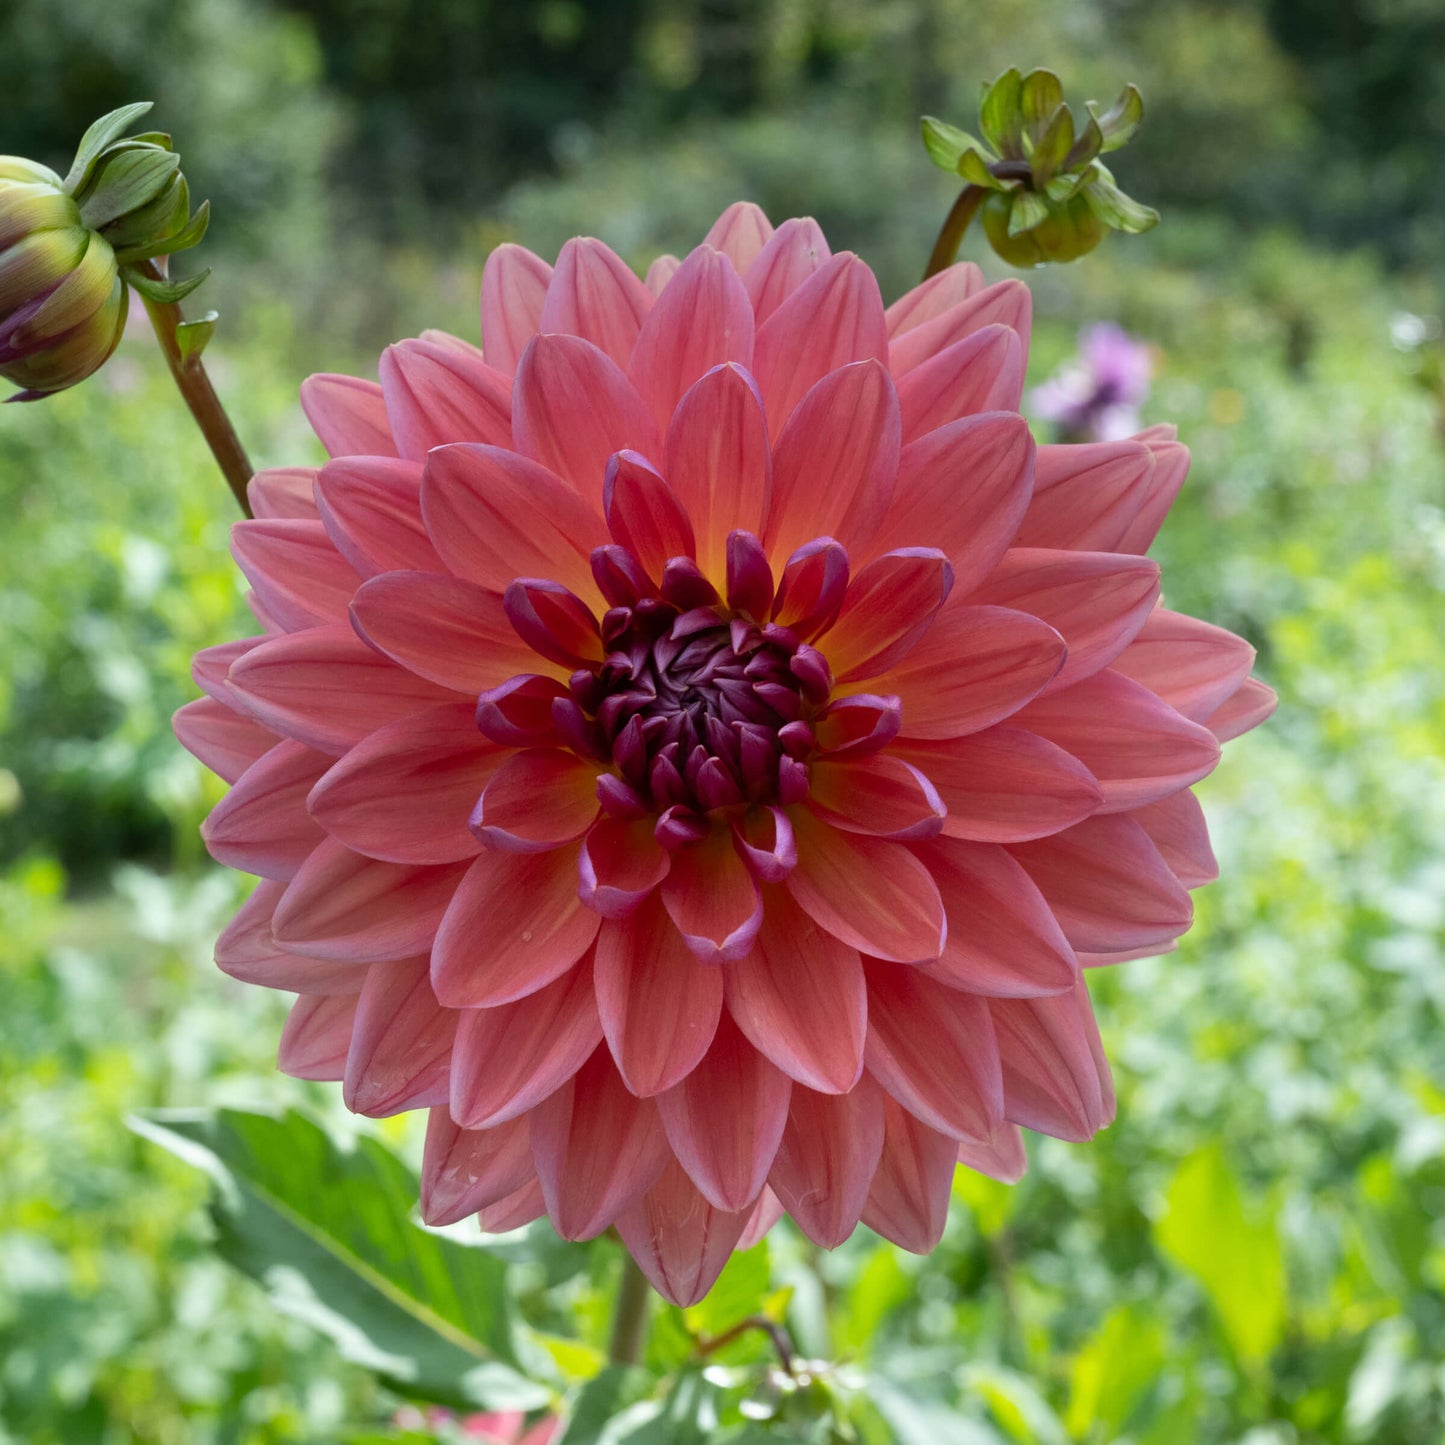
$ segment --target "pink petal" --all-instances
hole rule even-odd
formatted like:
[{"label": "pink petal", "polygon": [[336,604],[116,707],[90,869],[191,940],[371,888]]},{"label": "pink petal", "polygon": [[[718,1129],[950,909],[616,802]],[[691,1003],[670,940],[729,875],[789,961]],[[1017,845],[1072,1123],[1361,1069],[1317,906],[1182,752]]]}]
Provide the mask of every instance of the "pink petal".
[{"label": "pink petal", "polygon": [[973,994],[939,983],[919,970],[870,960],[864,963],[869,992],[868,1033],[864,1056],[867,1071],[894,1099],[925,1124],[954,1138],[987,1139],[1003,1119],[1003,1097],[999,1058],[987,1002]]},{"label": "pink petal", "polygon": [[614,452],[630,448],[652,458],[659,454],[658,434],[647,408],[617,364],[588,341],[569,335],[545,335],[534,338],[519,364],[513,398],[513,424],[516,449],[551,469],[593,505],[598,505],[607,460]]},{"label": "pink petal", "polygon": [[595,972],[598,1008],[609,1047],[629,1091],[646,1098],[671,1088],[696,1068],[716,1033],[723,995],[722,972],[701,962],[689,952],[654,899],[625,919],[605,921],[598,935]]},{"label": "pink petal", "polygon": [[230,686],[229,671],[238,660],[271,639],[264,636],[242,638],[200,650],[192,657],[191,674],[195,682],[209,697],[234,709],[240,705]]},{"label": "pink petal", "polygon": [[928,1254],[940,1241],[948,1216],[948,1207],[959,1142],[921,1123],[891,1098],[885,1098],[884,1146],[862,1214],[862,1223],[909,1252]]},{"label": "pink petal", "polygon": [[946,601],[953,583],[953,570],[942,553],[932,548],[916,547],[883,554],[867,564],[852,578],[837,620],[827,633],[823,646],[837,682],[847,684],[865,681],[888,671],[908,655]]},{"label": "pink petal", "polygon": [[811,217],[786,220],[765,242],[746,270],[744,279],[754,308],[757,326],[763,325],[777,309],[786,300],[830,258],[831,252],[821,230]]},{"label": "pink petal", "polygon": [[1027,1169],[1027,1158],[1020,1129],[1015,1125],[1005,1123],[987,1144],[976,1144],[965,1141],[958,1145],[957,1156],[958,1162],[971,1170],[1005,1183],[1014,1184],[1021,1180]]},{"label": "pink petal", "polygon": [[369,644],[406,670],[442,688],[471,695],[494,688],[518,673],[554,672],[517,634],[498,593],[445,574],[397,571],[376,576],[359,587],[351,608],[356,629]]},{"label": "pink petal", "polygon": [[670,559],[694,556],[694,537],[688,513],[663,477],[636,452],[622,451],[609,460],[604,481],[604,509],[610,532],[617,543],[629,550],[652,579],[660,580]]},{"label": "pink petal", "polygon": [[752,202],[738,201],[726,208],[707,233],[703,243],[721,252],[729,258],[739,274],[744,273],[774,234],[774,228],[762,210]]},{"label": "pink petal", "polygon": [[968,416],[998,411],[1017,412],[1022,398],[1025,368],[1024,348],[1018,334],[1010,328],[994,324],[958,341],[902,376],[897,384],[905,443],[911,442],[942,426]]},{"label": "pink petal", "polygon": [[276,944],[272,930],[273,914],[286,888],[282,882],[262,880],[218,938],[214,957],[221,971],[242,982],[301,994],[357,994],[364,984],[366,965],[318,960],[288,952]]},{"label": "pink petal", "polygon": [[921,848],[918,853],[937,883],[951,922],[947,944],[938,962],[922,965],[924,971],[951,987],[974,994],[1010,997],[1057,993],[1071,988],[1079,973],[1075,955],[1043,895],[1020,864],[1001,846],[948,839]]},{"label": "pink petal", "polygon": [[796,846],[790,820],[785,809],[780,807],[751,806],[732,820],[734,845],[760,883],[781,881],[796,864]]},{"label": "pink petal", "polygon": [[522,578],[510,583],[504,595],[504,611],[514,630],[538,656],[549,660],[566,672],[602,663],[604,652],[598,620],[586,603],[557,582]]},{"label": "pink petal", "polygon": [[378,383],[343,375],[319,374],[307,378],[301,385],[300,398],[303,411],[331,457],[358,455],[397,456],[397,451],[391,436],[382,389]]},{"label": "pink petal", "polygon": [[357,995],[301,995],[293,1005],[282,1031],[278,1052],[278,1069],[294,1078],[322,1081],[339,1081],[343,1076],[358,999]]},{"label": "pink petal", "polygon": [[657,257],[649,266],[643,282],[654,297],[658,297],[682,265],[680,259],[674,255],[664,254]]},{"label": "pink petal", "polygon": [[522,751],[508,758],[494,774],[478,802],[471,821],[472,831],[487,846],[510,851],[537,852],[553,849],[582,836],[598,815],[596,784],[599,766],[557,749],[538,748]]},{"label": "pink petal", "polygon": [[502,593],[517,577],[547,577],[584,596],[594,592],[590,561],[591,550],[607,539],[594,507],[582,501],[574,490],[547,469],[508,450],[489,446],[460,445],[440,448],[428,457],[421,487],[421,507],[432,542],[450,570],[470,582]]},{"label": "pink petal", "polygon": [[1115,670],[1144,685],[1193,722],[1203,723],[1246,681],[1255,659],[1255,650],[1248,642],[1223,628],[1158,607],[1150,615],[1136,637],[1111,665]]},{"label": "pink petal", "polygon": [[204,822],[200,832],[209,852],[217,861],[240,870],[283,881],[291,879],[326,835],[306,811],[306,796],[332,761],[328,756],[294,741],[281,741],[253,764]]},{"label": "pink petal", "polygon": [[172,726],[181,744],[208,768],[229,783],[233,783],[264,753],[279,741],[276,735],[225,704],[210,697],[203,697],[186,704],[177,711],[172,720]]},{"label": "pink petal", "polygon": [[509,753],[482,739],[476,728],[474,707],[467,702],[432,707],[383,727],[347,753],[313,788],[307,803],[311,814],[328,833],[356,851],[384,861],[419,864],[442,864],[475,857],[480,846],[467,825],[478,797]]},{"label": "pink petal", "polygon": [[682,1168],[713,1207],[730,1212],[750,1209],[763,1188],[786,1122],[791,1085],[788,1078],[750,1044],[730,1017],[724,1013],[707,1054],[684,1080],[658,1097],[658,1107],[668,1140]]},{"label": "pink petal", "polygon": [[344,961],[371,962],[410,957],[427,952],[464,871],[463,865],[429,867],[384,863],[361,856],[327,838],[313,852],[286,889],[276,909],[272,932],[283,947],[317,958]]},{"label": "pink petal", "polygon": [[731,964],[724,972],[729,1013],[756,1049],[792,1078],[818,1092],[843,1093],[852,1088],[860,1076],[866,1020],[866,989],[858,952],[822,930],[780,887],[766,889],[766,921],[751,953]]},{"label": "pink petal", "polygon": [[328,464],[317,477],[316,492],[321,518],[334,547],[361,577],[392,570],[440,571],[439,559],[422,523],[420,501],[421,468],[415,463],[386,458],[346,458]]},{"label": "pink petal", "polygon": [[663,431],[683,393],[711,368],[731,361],[747,366],[752,361],[754,317],[748,294],[732,262],[706,244],[691,252],[643,323],[628,367],[630,378]]},{"label": "pink petal", "polygon": [[798,843],[799,865],[789,874],[785,885],[795,901],[824,929],[861,952],[883,959],[906,962],[937,958],[945,945],[947,931],[943,905],[931,875],[907,845],[840,831],[798,809],[792,819]]},{"label": "pink petal", "polygon": [[899,379],[948,347],[989,325],[1001,324],[1017,332],[1026,351],[1030,332],[1032,298],[1027,286],[1019,280],[1009,279],[984,288],[918,325],[897,335],[888,347],[888,366],[895,379]]},{"label": "pink petal", "polygon": [[522,1227],[540,1218],[546,1211],[540,1182],[534,1179],[514,1193],[478,1209],[476,1215],[478,1226],[483,1234],[493,1233],[502,1234]]},{"label": "pink petal", "polygon": [[519,1118],[569,1080],[591,1055],[604,1036],[596,1004],[592,964],[587,959],[538,990],[512,1002],[461,1011],[452,1061],[450,1105],[452,1117],[466,1129],[491,1128]]},{"label": "pink petal", "polygon": [[1009,607],[1039,617],[1061,633],[1069,650],[1063,666],[1045,690],[1057,692],[1106,667],[1138,634],[1158,599],[1159,567],[1148,559],[1105,553],[1063,552],[1046,549],[1011,548],[985,583],[968,598],[970,603]]},{"label": "pink petal", "polygon": [[553,268],[544,261],[518,244],[505,243],[493,249],[484,266],[481,300],[481,320],[485,359],[490,366],[504,373],[513,373],[528,343],[540,328],[540,318]]},{"label": "pink petal", "polygon": [[578,901],[576,854],[571,848],[536,854],[487,852],[475,861],[462,880],[438,930],[432,955],[433,983],[439,999],[450,1008],[488,1008],[533,993],[560,976],[588,951],[597,932],[600,917]]},{"label": "pink petal", "polygon": [[703,1197],[674,1160],[646,1195],[617,1216],[617,1227],[625,1245],[656,1291],[673,1304],[684,1307],[697,1303],[709,1292],[729,1259],[748,1220],[748,1212],[726,1213],[716,1208]]},{"label": "pink petal", "polygon": [[600,1046],[574,1077],[535,1109],[532,1115],[532,1147],[547,1211],[558,1234],[567,1239],[593,1238],[647,1192],[660,1177],[671,1158],[653,1100],[635,1098],[624,1085],[605,1046]]},{"label": "pink petal", "polygon": [[444,1107],[429,1110],[420,1187],[420,1207],[423,1220],[433,1228],[451,1224],[536,1182],[530,1144],[530,1126],[525,1118],[482,1130],[458,1128]]},{"label": "pink petal", "polygon": [[718,822],[701,842],[678,849],[673,855],[670,870],[661,887],[661,900],[687,947],[706,964],[738,958],[750,949],[763,919],[762,902],[756,881],[733,845],[731,828]]},{"label": "pink petal", "polygon": [[241,569],[255,588],[261,604],[280,627],[289,632],[344,620],[351,597],[360,580],[351,565],[337,552],[320,521],[285,519],[272,521],[248,520],[232,525],[232,553]]},{"label": "pink petal", "polygon": [[511,377],[482,362],[480,353],[449,344],[413,339],[390,346],[382,354],[379,371],[392,431],[400,456],[422,462],[433,447],[450,443],[475,442],[503,446],[511,445]]},{"label": "pink petal", "polygon": [[432,991],[427,958],[418,958],[369,966],[358,1004],[343,1083],[343,1097],[347,1107],[356,1113],[372,1117],[384,1117],[412,1109],[435,1106],[446,1102],[450,1056],[458,1018],[457,1012],[441,1009]]},{"label": "pink petal", "polygon": [[1048,902],[1072,947],[1098,953],[1166,944],[1188,929],[1193,917],[1192,903],[1141,826],[1125,815],[1095,816],[1053,837],[1009,846],[1009,851],[1021,862]]},{"label": "pink petal", "polygon": [[1003,1064],[1005,1116],[1013,1123],[1065,1140],[1082,1141],[1090,1138],[1114,1118],[1115,1106],[1113,1087],[1082,977],[1070,993],[1046,998],[990,1001]]},{"label": "pink petal", "polygon": [[885,313],[891,340],[941,314],[984,289],[986,283],[982,271],[973,262],[958,262],[913,288],[888,307]]},{"label": "pink petal", "polygon": [[313,491],[318,469],[294,467],[267,469],[253,475],[247,485],[247,495],[253,515],[258,519],[276,519],[289,518],[315,520],[318,514]]},{"label": "pink petal", "polygon": [[760,1242],[785,1213],[782,1204],[770,1188],[764,1188],[749,1216],[742,1234],[734,1249],[741,1251],[750,1249]]},{"label": "pink petal", "polygon": [[337,624],[270,639],[244,653],[232,665],[227,679],[238,706],[268,727],[330,754],[341,754],[383,725],[426,707],[455,698],[442,689],[398,667],[360,640],[349,625]]},{"label": "pink petal", "polygon": [[1269,718],[1277,708],[1278,698],[1273,689],[1257,679],[1250,678],[1206,719],[1206,724],[1222,744],[1249,731]]},{"label": "pink petal", "polygon": [[579,896],[583,902],[606,918],[622,918],[636,908],[668,874],[672,857],[656,840],[652,816],[631,820],[600,817],[584,837],[579,862]]},{"label": "pink petal", "polygon": [[640,328],[653,303],[653,296],[622,260],[601,241],[588,237],[569,240],[563,247],[547,289],[538,329],[544,333],[563,333],[582,338],[594,344],[620,366],[626,366],[637,341]]},{"label": "pink petal", "polygon": [[829,259],[763,322],[761,307],[753,354],[753,371],[758,381],[771,436],[777,438],[795,408],[812,387],[830,373],[856,362],[875,360],[882,366],[887,357],[887,339],[881,298],[873,272],[851,252]]},{"label": "pink petal", "polygon": [[1149,482],[1147,497],[1118,544],[1119,551],[1143,554],[1152,544],[1170,508],[1182,488],[1190,463],[1189,449],[1176,441],[1151,438],[1147,442],[1155,463]]},{"label": "pink petal", "polygon": [[[899,459],[900,435],[896,396],[885,370],[872,361],[846,365],[822,378],[803,399],[776,440],[773,495],[763,537],[776,570],[800,547],[820,536],[833,537],[848,551],[861,551],[877,531],[887,513],[893,494]],[[770,405],[768,413],[774,432],[778,426]]]},{"label": "pink petal", "polygon": [[760,400],[748,373],[728,364],[710,371],[694,384],[680,400],[666,435],[666,476],[690,518],[696,541],[696,558],[708,578],[720,581],[725,572],[727,536],[736,528],[758,534],[771,499],[772,459]]},{"label": "pink petal", "polygon": [[1058,671],[1066,652],[1063,640],[1049,624],[1011,608],[958,606],[945,607],[901,664],[873,681],[872,686],[902,699],[902,732],[909,738],[954,738],[977,732],[1013,714],[1044,687]]},{"label": "pink petal", "polygon": [[821,1247],[833,1249],[843,1242],[857,1225],[882,1153],[884,1129],[884,1094],[866,1074],[848,1094],[820,1094],[799,1086],[792,1091],[788,1122],[768,1181],[783,1205],[806,1236]]},{"label": "pink petal", "polygon": [[1133,440],[1077,445],[1046,445],[1038,448],[1034,495],[1017,540],[1018,546],[1103,552],[1120,550],[1119,544],[1147,497],[1155,462],[1148,448]]},{"label": "pink petal", "polygon": [[1038,697],[1015,716],[1019,725],[1074,754],[1094,775],[1105,797],[1100,812],[1118,812],[1159,800],[1207,775],[1219,763],[1219,745],[1208,729],[1190,722],[1140,684],[1108,668],[1063,691]]},{"label": "pink petal", "polygon": [[940,797],[925,774],[894,755],[845,754],[835,759],[819,758],[810,765],[809,810],[829,824],[846,831],[910,841],[936,836],[942,827],[946,811]]},{"label": "pink petal", "polygon": [[1061,748],[1020,727],[1000,725],[966,737],[933,741],[904,739],[891,745],[889,755],[912,764],[924,773],[947,809],[941,829],[945,836],[995,843],[1023,841],[1060,831],[1097,811],[1104,796],[1087,767]]},{"label": "pink petal", "polygon": [[1207,824],[1201,805],[1193,793],[1185,789],[1170,796],[1132,811],[1131,815],[1149,835],[1166,863],[1184,887],[1192,889],[1216,881],[1219,871],[1209,838]]}]

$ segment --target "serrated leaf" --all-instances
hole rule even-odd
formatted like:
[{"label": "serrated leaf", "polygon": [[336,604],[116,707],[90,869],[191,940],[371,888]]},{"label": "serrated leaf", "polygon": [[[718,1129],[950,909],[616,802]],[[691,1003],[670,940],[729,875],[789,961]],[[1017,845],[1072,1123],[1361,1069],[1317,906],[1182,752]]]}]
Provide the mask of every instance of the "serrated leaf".
[{"label": "serrated leaf", "polygon": [[87,181],[91,169],[101,153],[111,142],[121,136],[130,124],[152,108],[153,102],[140,102],[119,108],[96,120],[84,133],[71,168],[63,183],[64,189],[72,195]]},{"label": "serrated leaf", "polygon": [[1061,105],[1055,112],[1035,150],[1031,160],[1035,188],[1044,188],[1063,164],[1074,144],[1074,125],[1072,115],[1068,107]]},{"label": "serrated leaf", "polygon": [[366,1136],[344,1149],[312,1121],[293,1111],[281,1116],[225,1110],[161,1113],[129,1121],[134,1130],[209,1175],[214,1185],[210,1207],[220,1256],[268,1289],[276,1308],[329,1336],[345,1357],[364,1365],[400,1392],[455,1408],[535,1408],[550,1401],[550,1391],[519,1374],[504,1266],[484,1251],[430,1234],[411,1221],[418,1186],[411,1171],[377,1141]]},{"label": "serrated leaf", "polygon": [[1011,67],[984,88],[980,108],[980,124],[985,137],[996,153],[1007,159],[1022,159],[1022,117],[1020,111],[1021,74],[1016,67]]},{"label": "serrated leaf", "polygon": [[1131,234],[1139,234],[1153,228],[1161,220],[1158,211],[1135,201],[1118,188],[1102,167],[1096,167],[1100,173],[1083,187],[1082,194],[1090,207],[1107,226]]},{"label": "serrated leaf", "polygon": [[1008,236],[1014,237],[1032,229],[1049,215],[1049,204],[1043,196],[1031,191],[1020,191],[1013,199],[1010,211],[1008,226]]},{"label": "serrated leaf", "polygon": [[170,304],[179,302],[196,290],[210,274],[212,268],[208,267],[196,275],[181,281],[174,281],[147,276],[133,269],[125,270],[126,279],[146,298],[159,304]]},{"label": "serrated leaf", "polygon": [[1142,122],[1144,111],[1142,96],[1136,87],[1131,83],[1126,84],[1113,105],[1102,115],[1097,114],[1095,103],[1089,102],[1089,109],[1096,119],[1103,137],[1102,151],[1108,152],[1118,149],[1128,142]]},{"label": "serrated leaf", "polygon": [[183,365],[199,358],[214,334],[220,314],[214,310],[197,319],[178,323],[175,330],[177,344]]},{"label": "serrated leaf", "polygon": [[180,159],[174,152],[148,147],[141,150],[123,152],[107,159],[94,177],[91,184],[77,195],[83,222],[93,229],[100,229],[110,222],[149,203],[164,191],[179,168]]},{"label": "serrated leaf", "polygon": [[1036,150],[1056,113],[1063,106],[1063,92],[1058,76],[1051,71],[1042,68],[1034,70],[1022,79],[1019,94],[1019,106],[1023,122]]},{"label": "serrated leaf", "polygon": [[982,143],[966,132],[934,117],[926,116],[922,120],[922,134],[925,147],[933,163],[944,170],[955,174],[959,174],[959,163],[963,155],[969,151],[982,152]]}]

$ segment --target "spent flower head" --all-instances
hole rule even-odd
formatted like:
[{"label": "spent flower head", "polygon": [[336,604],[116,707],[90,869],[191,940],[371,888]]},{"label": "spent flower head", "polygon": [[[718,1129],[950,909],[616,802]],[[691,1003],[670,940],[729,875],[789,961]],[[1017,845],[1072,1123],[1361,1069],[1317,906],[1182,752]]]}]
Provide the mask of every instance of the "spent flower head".
[{"label": "spent flower head", "polygon": [[0,156],[0,375],[23,388],[15,400],[35,399],[69,387],[93,374],[111,355],[125,326],[128,285],[155,302],[175,302],[199,285],[206,273],[176,284],[155,275],[149,263],[197,244],[207,228],[208,202],[192,214],[188,186],[169,137],[157,131],[123,139],[123,131],[151,106],[140,102],[109,113],[89,127],[66,177],[25,158]]},{"label": "spent flower head", "polygon": [[1081,127],[1064,101],[1060,80],[1053,72],[1038,68],[1026,75],[1012,67],[982,89],[979,123],[983,140],[931,116],[923,119],[923,140],[933,163],[987,193],[982,203],[982,221],[991,246],[1004,260],[1021,267],[1075,260],[1095,248],[1109,229],[1138,234],[1158,224],[1158,212],[1131,199],[1120,189],[1100,156],[1126,145],[1143,119],[1143,100],[1134,85],[1126,85],[1112,107],[1101,115],[1095,102],[1087,102],[1088,119]]}]

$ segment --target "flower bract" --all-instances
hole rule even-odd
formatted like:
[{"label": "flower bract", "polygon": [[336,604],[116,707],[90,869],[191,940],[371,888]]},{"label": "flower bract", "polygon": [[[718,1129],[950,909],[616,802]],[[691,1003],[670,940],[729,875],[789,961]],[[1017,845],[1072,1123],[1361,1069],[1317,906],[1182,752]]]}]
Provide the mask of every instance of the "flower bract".
[{"label": "flower bract", "polygon": [[885,308],[871,270],[803,219],[773,227],[755,206],[736,204],[685,260],[660,259],[643,282],[597,240],[569,241],[553,266],[512,244],[491,253],[482,284],[482,348],[436,332],[388,348],[377,380],[315,376],[301,401],[331,460],[258,475],[233,544],[262,631],[200,653],[194,670],[206,695],[176,717],[184,744],[235,786],[204,825],[211,854],[261,880],[218,944],[218,964],[236,978],[298,994],[280,1045],[281,1068],[302,1078],[340,1080],[349,1107],[368,1116],[429,1109],[421,1210],[435,1224],[475,1215],[493,1232],[545,1215],[569,1239],[616,1228],[658,1290],[679,1303],[699,1299],[728,1258],[787,1212],[813,1241],[831,1248],[862,1222],[914,1252],[937,1243],[957,1165],[1014,1180],[1025,1167],[1021,1128],[1082,1141],[1110,1121],[1115,1102],[1084,979],[1090,967],[1170,949],[1191,921],[1190,889],[1216,874],[1193,784],[1273,705],[1240,638],[1160,605],[1158,567],[1145,554],[1184,477],[1188,454],[1166,428],[1110,444],[1036,447],[1020,415],[1030,293],[960,263]]}]

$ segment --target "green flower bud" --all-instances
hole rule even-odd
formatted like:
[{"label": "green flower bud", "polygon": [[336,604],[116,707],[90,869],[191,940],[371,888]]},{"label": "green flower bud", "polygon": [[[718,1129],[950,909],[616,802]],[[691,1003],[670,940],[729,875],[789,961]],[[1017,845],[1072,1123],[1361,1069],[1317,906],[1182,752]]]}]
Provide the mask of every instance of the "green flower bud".
[{"label": "green flower bud", "polygon": [[934,164],[963,178],[982,198],[981,215],[986,236],[998,255],[1015,266],[1026,267],[1074,260],[1094,249],[1109,229],[1138,233],[1158,224],[1158,212],[1127,197],[1098,157],[1125,144],[1142,121],[1143,105],[1137,88],[1127,84],[1116,103],[1101,116],[1092,101],[1082,129],[1063,100],[1061,83],[1051,71],[1039,69],[1024,75],[1013,67],[982,89],[979,127],[984,140],[928,116],[923,121],[924,144]]},{"label": "green flower bud", "polygon": [[24,158],[0,156],[0,375],[23,388],[12,400],[34,399],[69,387],[91,375],[109,358],[119,341],[127,314],[128,284],[158,302],[176,301],[204,279],[204,274],[181,284],[156,279],[144,263],[194,245],[206,231],[208,205],[190,215],[189,190],[167,136],[155,133],[119,140],[127,125],[151,107],[146,102],[113,112],[88,129],[69,174],[63,179],[47,168]]}]

